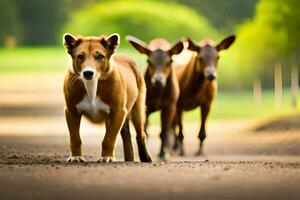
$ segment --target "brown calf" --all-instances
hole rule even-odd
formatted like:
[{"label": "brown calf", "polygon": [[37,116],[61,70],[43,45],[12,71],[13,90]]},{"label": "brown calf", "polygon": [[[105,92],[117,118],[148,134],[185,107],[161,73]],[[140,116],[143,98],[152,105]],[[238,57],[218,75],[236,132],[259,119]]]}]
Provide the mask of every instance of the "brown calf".
[{"label": "brown calf", "polygon": [[176,119],[174,129],[177,124],[179,129],[179,131],[176,142],[174,148],[180,150],[180,155],[184,155],[183,143],[183,138],[184,138],[182,130],[183,130],[182,121],[182,112],[185,111],[191,110],[200,106],[201,110],[201,127],[198,136],[200,140],[200,147],[197,153],[199,155],[202,153],[203,143],[206,136],[205,126],[206,120],[210,110],[211,104],[215,95],[217,91],[217,68],[219,57],[219,51],[223,50],[228,49],[235,39],[235,36],[230,36],[221,41],[218,45],[214,45],[214,43],[210,40],[206,40],[202,41],[198,44],[193,43],[189,38],[188,41],[188,49],[194,52],[191,57],[189,61],[185,66],[177,67],[176,72],[179,83],[180,89],[180,96],[177,105]]},{"label": "brown calf", "polygon": [[146,84],[147,89],[146,102],[147,109],[146,113],[146,117],[145,130],[147,125],[149,115],[156,111],[161,110],[161,130],[160,137],[162,142],[160,151],[159,155],[161,159],[166,159],[167,150],[169,145],[168,144],[168,136],[172,130],[172,123],[174,119],[176,112],[176,106],[179,95],[179,87],[178,82],[172,67],[172,56],[180,53],[183,49],[183,43],[179,42],[172,46],[171,46],[169,42],[164,39],[157,38],[151,41],[148,45],[142,41],[132,36],[128,36],[127,39],[136,50],[143,54],[147,55],[148,59],[147,58],[148,65],[144,76]]},{"label": "brown calf", "polygon": [[64,84],[64,90],[66,105],[65,114],[70,136],[71,155],[67,161],[70,162],[84,162],[81,151],[81,141],[79,132],[81,117],[84,116],[93,123],[101,123],[105,121],[106,131],[102,145],[102,152],[98,162],[111,162],[115,160],[114,153],[117,134],[121,131],[124,147],[125,161],[134,161],[134,155],[128,123],[130,116],[137,133],[137,140],[140,159],[143,162],[151,162],[151,157],[148,152],[146,145],[146,139],[144,131],[145,103],[146,87],[142,75],[137,69],[135,64],[129,57],[114,55],[113,54],[119,42],[119,34],[114,34],[108,37],[104,36],[98,37],[81,37],[77,38],[69,34],[64,34],[64,44],[72,58],[73,62],[73,66],[67,73]]}]

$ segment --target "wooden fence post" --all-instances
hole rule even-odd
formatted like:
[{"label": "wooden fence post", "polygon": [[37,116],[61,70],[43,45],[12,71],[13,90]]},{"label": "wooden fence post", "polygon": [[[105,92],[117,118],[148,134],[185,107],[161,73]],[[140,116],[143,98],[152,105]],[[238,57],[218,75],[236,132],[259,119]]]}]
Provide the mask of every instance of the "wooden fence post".
[{"label": "wooden fence post", "polygon": [[276,63],[274,66],[274,89],[275,107],[277,109],[282,107],[283,103],[283,97],[282,80],[282,67],[280,63]]},{"label": "wooden fence post", "polygon": [[292,107],[296,109],[297,107],[297,102],[299,86],[299,75],[298,68],[294,66],[294,67],[291,68],[291,99]]},{"label": "wooden fence post", "polygon": [[254,105],[258,107],[261,105],[262,93],[261,80],[255,80],[253,84],[253,93],[254,101]]}]

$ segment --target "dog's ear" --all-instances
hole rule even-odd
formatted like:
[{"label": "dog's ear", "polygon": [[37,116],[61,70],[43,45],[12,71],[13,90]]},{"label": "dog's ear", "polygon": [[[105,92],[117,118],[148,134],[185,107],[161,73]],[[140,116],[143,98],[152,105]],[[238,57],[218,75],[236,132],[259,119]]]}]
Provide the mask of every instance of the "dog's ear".
[{"label": "dog's ear", "polygon": [[65,33],[63,37],[63,43],[66,49],[67,49],[69,53],[73,50],[76,45],[77,38],[74,36],[68,33]]},{"label": "dog's ear", "polygon": [[222,40],[216,47],[218,51],[225,50],[229,48],[233,43],[234,42],[236,37],[234,36],[236,35],[231,35],[233,36],[230,36]]},{"label": "dog's ear", "polygon": [[143,54],[145,54],[149,56],[151,52],[148,47],[148,45],[144,42],[133,36],[128,36],[130,35],[126,36],[126,40],[138,51]]},{"label": "dog's ear", "polygon": [[113,54],[115,49],[117,48],[120,42],[120,38],[119,34],[115,33],[113,34],[112,34],[104,39],[103,38],[101,42],[111,53],[112,54]]},{"label": "dog's ear", "polygon": [[182,42],[180,41],[178,42],[172,46],[170,50],[169,49],[169,53],[172,57],[172,55],[180,54],[184,48],[184,46]]}]

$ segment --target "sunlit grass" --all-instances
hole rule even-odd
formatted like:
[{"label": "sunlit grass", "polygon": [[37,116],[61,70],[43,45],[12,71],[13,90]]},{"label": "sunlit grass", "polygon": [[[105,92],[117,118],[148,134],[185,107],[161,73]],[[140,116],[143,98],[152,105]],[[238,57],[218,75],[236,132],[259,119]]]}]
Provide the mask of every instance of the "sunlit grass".
[{"label": "sunlit grass", "polygon": [[[67,67],[71,64],[71,60],[69,55],[67,55],[66,50],[62,47],[52,47],[30,48],[32,47],[27,48],[5,49],[0,49],[0,74],[14,74],[23,73],[27,74],[30,73],[61,72],[65,71]],[[137,63],[140,68],[143,68],[145,64],[145,60],[142,56],[132,49],[126,49],[118,48],[116,53],[126,54],[131,56]]]},{"label": "sunlit grass", "polygon": [[[284,93],[284,102],[281,108],[276,109],[274,103],[274,95],[272,90],[267,90],[263,91],[262,96],[262,101],[260,106],[255,106],[253,98],[251,91],[219,91],[218,95],[212,105],[211,110],[209,117],[210,120],[227,119],[248,119],[253,118],[262,119],[279,117],[285,115],[295,114],[298,111],[291,107],[290,91],[287,88]],[[198,108],[191,111],[185,112],[183,116],[184,120],[190,122],[200,122],[200,109]],[[160,123],[160,117],[158,111],[150,116],[150,122],[155,123]],[[300,94],[298,98],[300,100]]]}]

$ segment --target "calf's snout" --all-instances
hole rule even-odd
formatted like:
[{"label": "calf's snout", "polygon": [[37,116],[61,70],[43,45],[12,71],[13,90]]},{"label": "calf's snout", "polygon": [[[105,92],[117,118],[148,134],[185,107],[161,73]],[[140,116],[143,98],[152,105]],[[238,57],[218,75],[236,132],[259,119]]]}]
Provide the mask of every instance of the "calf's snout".
[{"label": "calf's snout", "polygon": [[160,74],[156,74],[152,77],[151,81],[153,85],[157,87],[161,87],[165,86],[166,82],[166,79],[164,75],[159,73]]},{"label": "calf's snout", "polygon": [[216,79],[217,78],[217,74],[216,70],[214,66],[208,66],[210,67],[206,67],[204,71],[204,74],[207,79],[211,81]]},{"label": "calf's snout", "polygon": [[207,77],[207,79],[211,81],[216,79],[216,76],[213,74],[209,74]]}]

